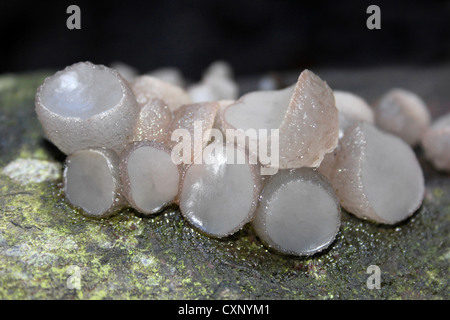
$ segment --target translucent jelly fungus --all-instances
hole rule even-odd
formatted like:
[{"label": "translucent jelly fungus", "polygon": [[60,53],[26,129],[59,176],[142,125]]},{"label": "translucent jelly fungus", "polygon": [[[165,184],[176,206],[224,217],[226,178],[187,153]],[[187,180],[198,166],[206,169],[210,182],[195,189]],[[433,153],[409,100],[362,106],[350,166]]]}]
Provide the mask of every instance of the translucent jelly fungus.
[{"label": "translucent jelly fungus", "polygon": [[121,155],[120,168],[120,174],[123,186],[125,197],[130,205],[138,211],[145,214],[152,214],[161,211],[164,207],[173,202],[177,194],[180,176],[178,166],[173,163],[171,159],[170,152],[164,145],[143,140],[142,142],[136,142],[128,146]]},{"label": "translucent jelly fungus", "polygon": [[114,214],[124,206],[124,202],[122,196],[121,184],[119,174],[119,159],[114,151],[102,148],[81,150],[74,153],[67,157],[63,175],[64,189],[67,200],[73,205],[82,209],[86,215],[94,217],[105,217]]},{"label": "translucent jelly fungus", "polygon": [[138,141],[147,140],[159,142],[165,142],[169,133],[169,127],[172,121],[172,113],[168,106],[162,100],[155,98],[140,106],[140,108],[138,120],[134,127],[133,141]]},{"label": "translucent jelly fungus", "polygon": [[219,104],[215,102],[204,102],[202,103],[187,104],[182,106],[173,113],[173,120],[169,128],[170,135],[168,137],[169,141],[166,143],[172,148],[174,148],[173,153],[174,157],[173,159],[175,163],[180,164],[181,158],[185,164],[191,163],[197,155],[201,153],[203,149],[209,141]]},{"label": "translucent jelly fungus", "polygon": [[437,119],[432,125],[425,133],[422,139],[422,145],[425,151],[426,156],[432,163],[437,169],[442,170],[450,171],[450,113]]},{"label": "translucent jelly fungus", "polygon": [[336,90],[335,89],[334,94],[336,106],[339,112],[339,138],[343,137],[343,133],[348,126],[352,124],[353,121],[365,121],[374,124],[374,112],[368,103],[364,99],[359,96],[349,92]]},{"label": "translucent jelly fungus", "polygon": [[95,65],[89,62],[80,62],[66,68],[45,79],[44,83],[38,88],[36,95],[36,112],[48,139],[67,155],[79,150],[94,147],[104,147],[120,151],[131,138],[133,133],[133,127],[138,117],[139,110],[134,96],[126,80],[121,77],[118,72],[101,65]]},{"label": "translucent jelly fungus", "polygon": [[420,139],[427,158],[440,170],[450,170],[450,114],[429,125],[429,113],[424,103],[415,94],[399,89],[393,90],[382,97],[374,112],[364,99],[350,92],[334,91],[310,70],[303,71],[294,85],[279,90],[251,92],[236,100],[238,88],[232,77],[231,66],[222,62],[213,63],[204,74],[201,82],[185,90],[175,84],[184,82],[177,70],[161,69],[150,75],[137,75],[135,71],[119,66],[129,78],[130,84],[117,71],[87,62],[79,62],[46,79],[36,92],[36,112],[48,139],[67,155],[63,175],[64,191],[68,202],[90,217],[106,217],[118,212],[126,206],[146,215],[156,214],[172,203],[178,205],[182,215],[192,226],[210,237],[221,238],[232,235],[249,222],[264,245],[282,253],[299,256],[310,255],[325,249],[333,242],[339,229],[341,207],[360,218],[386,224],[395,224],[412,215],[421,205],[425,190],[422,170],[411,147]]},{"label": "translucent jelly fungus", "polygon": [[334,90],[333,92],[335,99],[336,106],[339,112],[344,114],[352,119],[357,120],[366,121],[374,124],[374,113],[372,109],[368,103],[364,99],[359,96],[349,92],[344,91]]},{"label": "translucent jelly fungus", "polygon": [[244,151],[235,147],[234,151],[237,157],[244,156],[247,160],[242,164],[227,160],[227,156],[222,145],[215,145],[214,142],[204,156],[204,162],[200,164],[192,164],[185,169],[180,187],[179,204],[181,213],[196,228],[213,237],[225,237],[236,232],[252,219],[257,204],[261,183],[256,165],[250,165]]},{"label": "translucent jelly fungus", "polygon": [[394,89],[383,95],[375,109],[375,117],[377,126],[385,131],[396,135],[400,137],[411,146],[415,146],[420,140],[422,136],[430,124],[431,117],[425,102],[415,93],[402,89]]},{"label": "translucent jelly fungus", "polygon": [[136,97],[137,101],[140,105],[144,105],[151,100],[156,98],[165,102],[171,111],[178,109],[181,105],[190,103],[191,99],[187,92],[181,88],[152,76],[144,75],[136,78],[134,80],[131,84],[132,89]]},{"label": "translucent jelly fungus", "polygon": [[108,66],[113,69],[114,69],[120,73],[120,75],[124,78],[129,82],[133,81],[138,75],[138,71],[133,67],[132,66],[125,63],[119,61],[115,61]]},{"label": "translucent jelly fungus", "polygon": [[[318,167],[325,154],[334,150],[338,141],[339,128],[338,111],[335,105],[333,93],[326,83],[308,69],[301,73],[295,86],[275,91],[259,91],[246,94],[234,104],[232,104],[225,109],[223,117],[223,125],[225,129],[232,128],[245,130],[250,129],[267,129],[279,129],[279,169],[306,167]],[[268,139],[262,136],[257,139]]]},{"label": "translucent jelly fungus", "polygon": [[219,100],[218,102],[217,100],[218,106],[218,108],[214,122],[213,127],[214,128],[221,130],[223,131],[221,132],[225,132],[225,128],[223,124],[224,119],[223,118],[223,114],[226,108],[230,105],[235,103],[237,101],[233,100]]},{"label": "translucent jelly fungus", "polygon": [[182,88],[185,86],[185,80],[182,73],[179,69],[172,67],[162,67],[152,71],[148,73],[149,76],[157,78],[165,82],[179,87]]},{"label": "translucent jelly fungus", "polygon": [[422,170],[414,153],[410,146],[401,139],[391,134],[385,133],[366,122],[356,122],[346,130],[344,136],[340,141],[340,146],[337,150],[334,166],[329,178],[339,198],[343,208],[361,218],[372,220],[380,223],[393,224],[405,219],[414,213],[421,205],[424,195],[424,178]]},{"label": "translucent jelly fungus", "polygon": [[[339,139],[343,138],[345,130],[356,121],[364,121],[373,124],[374,122],[374,112],[364,99],[352,93],[344,91],[338,91],[334,90],[334,95],[337,107],[339,111]],[[318,169],[320,173],[329,179],[334,167],[335,157],[340,147],[339,143],[333,151],[325,155]]]},{"label": "translucent jelly fungus", "polygon": [[340,209],[339,202],[331,185],[317,172],[309,168],[299,168],[301,169],[282,170],[268,179],[264,186],[252,225],[256,233],[267,246],[283,253],[295,255],[310,255],[326,248],[333,242],[340,226]]},{"label": "translucent jelly fungus", "polygon": [[209,66],[203,75],[202,80],[198,83],[189,86],[188,90],[193,102],[203,102],[223,100],[233,100],[237,98],[239,91],[238,85],[236,83],[233,78],[233,71],[230,65],[223,61],[216,61]]}]

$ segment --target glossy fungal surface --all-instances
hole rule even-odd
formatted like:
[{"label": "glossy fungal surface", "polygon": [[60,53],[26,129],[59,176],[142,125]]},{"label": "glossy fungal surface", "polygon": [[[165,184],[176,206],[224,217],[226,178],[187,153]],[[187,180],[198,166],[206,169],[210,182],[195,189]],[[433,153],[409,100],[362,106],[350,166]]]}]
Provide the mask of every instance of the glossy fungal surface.
[{"label": "glossy fungal surface", "polygon": [[104,147],[120,151],[131,138],[133,133],[133,127],[137,119],[139,110],[134,96],[126,80],[121,77],[117,71],[101,65],[95,65],[89,62],[81,62],[70,66],[48,78],[44,82],[39,88],[36,94],[36,112],[48,139],[67,155],[79,150],[94,147]]},{"label": "glossy fungal surface", "polygon": [[177,194],[180,176],[178,166],[172,162],[169,149],[162,144],[146,141],[132,143],[121,155],[120,170],[120,174],[123,186],[125,196],[129,204],[139,212],[146,214],[152,214],[161,211],[164,207],[173,202]]},{"label": "glossy fungal surface", "polygon": [[[224,128],[246,129],[267,129],[279,129],[279,169],[306,167],[318,167],[325,154],[331,152],[337,145],[339,130],[338,110],[335,105],[333,93],[326,83],[309,70],[305,70],[300,75],[296,84],[282,90],[253,92],[245,95],[234,104],[227,107],[223,116],[223,124]],[[261,136],[257,139],[268,139],[268,137]]]},{"label": "glossy fungal surface", "polygon": [[333,92],[335,99],[336,106],[339,112],[340,113],[344,114],[354,120],[366,121],[370,123],[374,123],[374,113],[372,109],[368,103],[361,97],[357,95],[350,92],[338,90],[334,90]]},{"label": "glossy fungal surface", "polygon": [[330,245],[335,238],[340,226],[340,209],[339,202],[331,185],[317,172],[309,168],[299,168],[301,169],[281,170],[267,181],[261,194],[261,198],[252,224],[257,234],[266,245],[280,252],[295,255],[310,255],[324,249]]},{"label": "glossy fungal surface", "polygon": [[73,205],[82,209],[86,215],[94,217],[105,217],[115,213],[124,206],[120,179],[119,174],[119,159],[114,151],[102,148],[97,149],[88,149],[78,151],[67,157],[63,175],[64,189],[67,200]]},{"label": "glossy fungal surface", "polygon": [[[258,177],[257,166],[248,164],[248,160],[241,164],[227,161],[227,156],[225,152],[215,152],[212,145],[209,151],[204,158],[205,162],[201,164],[192,164],[185,169],[180,189],[179,202],[180,210],[184,217],[197,229],[213,237],[225,237],[236,232],[252,219],[256,207],[261,184],[260,178]],[[235,153],[245,157],[245,151],[235,147]]]},{"label": "glossy fungal surface", "polygon": [[335,105],[334,97],[331,89],[322,79],[309,70],[305,70],[300,74],[288,107],[286,114],[280,127],[280,168],[284,169],[306,167],[318,167],[326,154],[334,150],[338,143],[339,127],[338,111]]},{"label": "glossy fungal surface", "polygon": [[133,141],[139,141],[146,140],[160,142],[166,141],[169,133],[169,127],[172,121],[173,115],[171,111],[165,102],[156,98],[150,100],[144,104],[140,105],[139,116],[134,128]]},{"label": "glossy fungal surface", "polygon": [[[179,159],[183,159],[184,164],[190,163],[200,154],[208,142],[215,120],[216,114],[220,105],[215,102],[204,102],[182,105],[173,114],[173,119],[168,130],[170,133],[167,138],[167,145],[176,150],[173,150],[174,160],[177,159],[176,163],[179,163]],[[183,145],[183,140],[188,138],[190,142]],[[186,157],[184,155],[185,152],[190,152],[190,156]],[[184,135],[178,136],[177,132]],[[177,145],[183,147],[177,149]]]},{"label": "glossy fungal surface", "polygon": [[420,140],[422,136],[430,124],[431,120],[431,116],[425,103],[418,95],[410,91],[402,89],[394,89],[383,95],[375,109],[375,117],[377,126],[385,131],[396,135],[412,146],[415,146]]},{"label": "glossy fungal surface", "polygon": [[[114,214],[125,206],[131,206],[138,212],[149,215],[159,212],[172,203],[178,204],[182,214],[191,225],[206,235],[218,238],[227,237],[251,222],[255,231],[265,245],[283,253],[301,256],[314,254],[326,248],[333,242],[340,225],[340,206],[359,217],[386,224],[394,224],[407,218],[419,208],[424,194],[423,174],[411,147],[398,137],[380,130],[372,125],[374,116],[372,110],[362,98],[348,92],[332,91],[327,84],[308,69],[301,73],[296,84],[281,90],[252,92],[237,99],[225,82],[231,81],[231,70],[224,64],[213,64],[202,80],[214,101],[192,103],[192,97],[182,88],[151,76],[133,76],[131,87],[116,71],[87,62],[73,65],[47,79],[36,94],[36,111],[47,135],[54,144],[68,154],[63,176],[66,198],[73,205],[82,209],[87,216],[104,217]],[[259,154],[259,164],[245,145],[231,143],[219,135],[229,129],[277,129],[279,135],[258,135],[255,141],[270,144],[279,137],[279,154],[273,156],[280,160],[265,163]],[[428,159],[439,169],[448,170],[448,129],[450,121],[448,116],[435,123],[424,136],[422,143]],[[391,118],[416,124],[426,122],[426,109],[413,107],[417,100],[401,91],[400,98],[391,99],[400,106],[387,110],[401,110]],[[172,138],[180,128],[188,142],[188,161],[179,154],[180,141]],[[223,150],[231,147],[235,155],[233,159]]]},{"label": "glossy fungal surface", "polygon": [[368,103],[361,97],[355,94],[346,91],[334,90],[333,92],[335,99],[336,106],[339,112],[339,138],[342,138],[345,129],[353,123],[353,121],[365,121],[373,124],[375,120],[374,112]]},{"label": "glossy fungal surface", "polygon": [[438,118],[426,132],[422,138],[422,145],[425,151],[426,156],[437,169],[441,170],[450,171],[450,113],[445,115]]},{"label": "glossy fungal surface", "polygon": [[383,132],[366,122],[357,122],[348,128],[340,142],[340,146],[337,151],[334,166],[329,178],[340,200],[342,207],[359,217],[381,223],[393,224],[403,220],[412,215],[421,205],[424,195],[424,179],[422,170],[414,153],[410,146],[396,136]]}]

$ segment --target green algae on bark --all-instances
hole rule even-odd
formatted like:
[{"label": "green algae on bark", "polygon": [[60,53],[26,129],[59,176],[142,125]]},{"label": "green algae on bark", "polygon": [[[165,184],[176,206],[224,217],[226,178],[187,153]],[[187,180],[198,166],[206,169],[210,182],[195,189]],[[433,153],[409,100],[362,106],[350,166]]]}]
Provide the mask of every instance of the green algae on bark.
[{"label": "green algae on bark", "polygon": [[[336,240],[326,251],[307,258],[298,258],[281,255],[266,249],[248,226],[238,233],[223,240],[212,239],[195,231],[182,217],[177,207],[173,206],[153,217],[143,217],[130,209],[123,210],[119,215],[106,219],[88,219],[72,208],[63,197],[61,178],[21,180],[1,173],[8,164],[18,159],[35,159],[61,164],[64,158],[53,146],[45,141],[34,111],[34,93],[46,73],[34,73],[18,76],[10,75],[0,76],[0,299],[448,299],[450,196],[450,183],[448,175],[436,173],[422,160],[427,178],[426,198],[422,206],[410,219],[391,227],[379,225],[358,219],[344,212],[341,227]],[[369,265],[378,265],[381,271],[381,288],[372,290],[367,287]]]}]

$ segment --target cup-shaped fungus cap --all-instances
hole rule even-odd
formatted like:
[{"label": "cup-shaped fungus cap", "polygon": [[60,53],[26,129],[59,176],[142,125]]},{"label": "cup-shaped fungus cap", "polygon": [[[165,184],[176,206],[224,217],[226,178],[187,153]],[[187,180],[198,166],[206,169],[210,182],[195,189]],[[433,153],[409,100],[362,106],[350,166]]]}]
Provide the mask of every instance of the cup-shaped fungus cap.
[{"label": "cup-shaped fungus cap", "polygon": [[422,138],[422,145],[425,151],[425,154],[428,160],[430,160],[437,169],[442,170],[450,171],[450,113],[449,113],[437,119],[428,130],[427,130]]},{"label": "cup-shaped fungus cap", "polygon": [[144,141],[131,143],[121,154],[120,169],[120,174],[124,191],[124,195],[130,205],[140,213],[149,214],[153,214],[161,211],[165,207],[173,202],[178,192],[180,175],[178,166],[172,162],[170,151],[164,144],[143,140]]},{"label": "cup-shaped fungus cap", "polygon": [[424,101],[416,94],[410,91],[402,89],[393,89],[383,95],[375,109],[375,117],[376,125],[383,130],[398,136],[411,146],[415,146],[420,140],[422,136],[430,124],[431,118],[429,111]]},{"label": "cup-shaped fungus cap", "polygon": [[384,132],[367,122],[356,122],[347,129],[336,152],[335,164],[329,178],[339,198],[343,208],[361,218],[387,224],[394,224],[405,219],[414,213],[421,205],[424,195],[424,178],[422,170],[411,147],[398,137]]},{"label": "cup-shaped fungus cap", "polygon": [[80,150],[68,156],[66,160],[63,178],[65,195],[68,201],[73,205],[82,209],[85,215],[95,217],[104,217],[109,216],[115,213],[123,207],[125,203],[122,197],[122,191],[119,173],[119,161],[118,157],[114,151],[103,148],[94,148],[92,149]]},{"label": "cup-shaped fungus cap", "polygon": [[299,168],[301,169],[282,170],[268,179],[264,186],[252,225],[256,233],[264,244],[282,253],[294,255],[311,255],[324,249],[332,243],[339,229],[340,223],[340,209],[339,202],[331,185],[318,172],[309,168]]},{"label": "cup-shaped fungus cap", "polygon": [[134,96],[126,80],[116,71],[101,65],[95,65],[89,62],[81,62],[72,65],[45,79],[44,83],[38,88],[36,95],[36,112],[48,139],[53,143],[65,154],[71,154],[75,151],[95,147],[106,147],[119,152],[132,136],[135,123],[137,119],[139,110]]},{"label": "cup-shaped fungus cap", "polygon": [[[233,148],[233,152],[225,151],[225,147],[220,143],[211,143],[204,149],[203,162],[196,161],[184,169],[179,194],[179,204],[181,213],[192,225],[209,236],[221,238],[232,234],[238,231],[248,222],[252,219],[257,205],[261,184],[257,165],[249,163],[245,151],[232,145],[226,147]],[[234,161],[234,155],[243,161]]]},{"label": "cup-shaped fungus cap", "polygon": [[[315,167],[319,166],[325,154],[330,152],[337,146],[339,131],[338,111],[335,105],[333,93],[327,84],[311,71],[305,70],[300,75],[296,84],[285,89],[273,91],[258,91],[246,94],[235,103],[225,109],[223,117],[223,128],[240,129],[244,132],[249,129],[259,130],[264,129],[269,131],[273,129],[279,129],[279,168],[284,169],[304,167]],[[256,139],[269,141],[269,137],[262,136]]]}]

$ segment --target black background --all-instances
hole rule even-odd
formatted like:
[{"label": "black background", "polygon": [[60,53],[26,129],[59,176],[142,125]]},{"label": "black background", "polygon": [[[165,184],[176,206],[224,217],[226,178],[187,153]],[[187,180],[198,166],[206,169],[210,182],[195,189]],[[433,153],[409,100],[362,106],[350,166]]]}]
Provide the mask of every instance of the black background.
[{"label": "black background", "polygon": [[[189,78],[196,80],[211,62],[220,59],[230,62],[238,76],[305,68],[324,67],[361,67],[396,64],[407,65],[432,65],[450,61],[450,1],[233,1],[191,1],[187,0],[159,1],[19,1],[1,1],[0,8],[0,72],[20,72],[46,68],[59,69],[75,62],[87,60],[108,65],[119,60],[133,66],[143,73],[163,66],[176,66]],[[67,15],[66,10],[70,4],[77,4],[81,10],[81,30],[68,30],[66,26]],[[381,30],[368,30],[366,26],[367,15],[366,10],[370,4],[377,4],[381,10]]]}]

